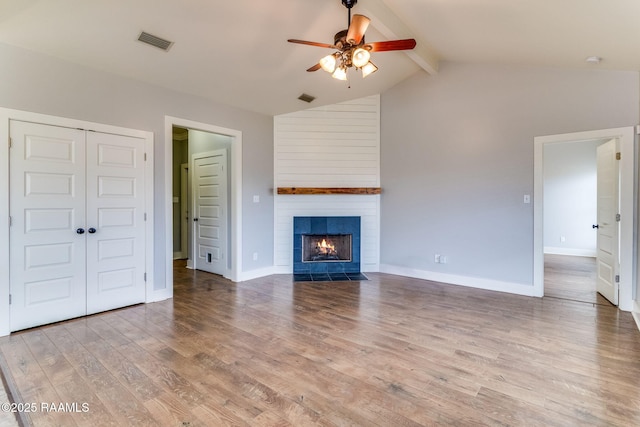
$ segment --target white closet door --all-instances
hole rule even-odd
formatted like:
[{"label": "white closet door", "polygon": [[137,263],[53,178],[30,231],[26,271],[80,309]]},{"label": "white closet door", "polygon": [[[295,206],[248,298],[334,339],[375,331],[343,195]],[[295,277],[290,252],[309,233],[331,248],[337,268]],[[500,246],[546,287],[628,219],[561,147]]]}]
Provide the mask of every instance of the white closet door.
[{"label": "white closet door", "polygon": [[85,229],[85,131],[16,121],[10,121],[11,148],[10,153],[10,214],[12,221],[10,229],[10,248],[11,330],[17,330],[84,315],[86,311],[85,234],[78,234]]},{"label": "white closet door", "polygon": [[144,175],[144,139],[108,134],[88,132],[87,140],[87,313],[90,314],[145,301],[145,274]]}]

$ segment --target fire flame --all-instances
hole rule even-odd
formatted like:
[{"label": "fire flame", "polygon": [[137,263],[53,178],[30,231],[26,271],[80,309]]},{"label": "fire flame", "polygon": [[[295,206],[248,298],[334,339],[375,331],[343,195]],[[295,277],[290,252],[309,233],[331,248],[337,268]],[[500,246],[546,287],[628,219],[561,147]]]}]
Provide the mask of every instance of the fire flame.
[{"label": "fire flame", "polygon": [[328,253],[335,252],[335,245],[332,245],[330,241],[328,244],[324,238],[322,241],[317,243],[317,247],[319,252],[324,254]]}]

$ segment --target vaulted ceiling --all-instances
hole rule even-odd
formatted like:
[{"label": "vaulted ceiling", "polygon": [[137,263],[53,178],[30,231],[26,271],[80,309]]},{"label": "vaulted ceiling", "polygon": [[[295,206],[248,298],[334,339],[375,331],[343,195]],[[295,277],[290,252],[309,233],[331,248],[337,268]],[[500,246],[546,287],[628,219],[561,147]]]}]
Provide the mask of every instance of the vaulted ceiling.
[{"label": "vaulted ceiling", "polygon": [[[376,52],[372,57],[380,71],[363,80],[360,74],[350,70],[350,83],[335,80],[323,71],[309,73],[304,71],[332,50],[288,43],[289,37],[332,44],[334,34],[347,27],[347,10],[339,0],[60,0],[0,0],[0,42],[25,48],[83,65],[250,110],[273,115],[383,92],[416,72],[424,72],[436,76],[441,61],[475,62],[560,67],[640,70],[640,1],[629,0],[359,0],[352,11],[372,18],[366,34],[367,41],[414,37],[419,45],[411,52]],[[167,52],[136,41],[141,30],[174,42]],[[303,92],[317,99],[309,104],[296,99]],[[589,55],[602,57],[600,64],[589,64],[584,61]]]}]

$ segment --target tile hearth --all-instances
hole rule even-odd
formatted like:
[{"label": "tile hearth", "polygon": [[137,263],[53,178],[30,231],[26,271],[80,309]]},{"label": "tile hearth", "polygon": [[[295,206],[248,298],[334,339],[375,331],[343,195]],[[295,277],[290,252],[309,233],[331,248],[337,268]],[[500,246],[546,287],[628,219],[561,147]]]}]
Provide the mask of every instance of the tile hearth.
[{"label": "tile hearth", "polygon": [[309,273],[293,274],[293,282],[308,282],[315,281],[313,282],[326,281],[364,281],[369,279],[362,273],[344,273],[341,272],[337,273]]}]

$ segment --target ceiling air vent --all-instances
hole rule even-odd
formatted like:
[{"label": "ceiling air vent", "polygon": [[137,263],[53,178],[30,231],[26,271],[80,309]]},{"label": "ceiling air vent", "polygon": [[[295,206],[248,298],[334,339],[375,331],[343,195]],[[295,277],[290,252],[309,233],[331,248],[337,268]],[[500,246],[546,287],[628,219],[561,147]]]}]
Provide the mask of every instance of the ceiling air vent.
[{"label": "ceiling air vent", "polygon": [[173,42],[166,40],[143,31],[139,34],[138,40],[145,43],[150,45],[161,49],[167,52],[171,46],[172,46]]},{"label": "ceiling air vent", "polygon": [[312,101],[316,98],[312,96],[305,93],[302,93],[298,98],[298,99],[308,103],[312,102]]}]

